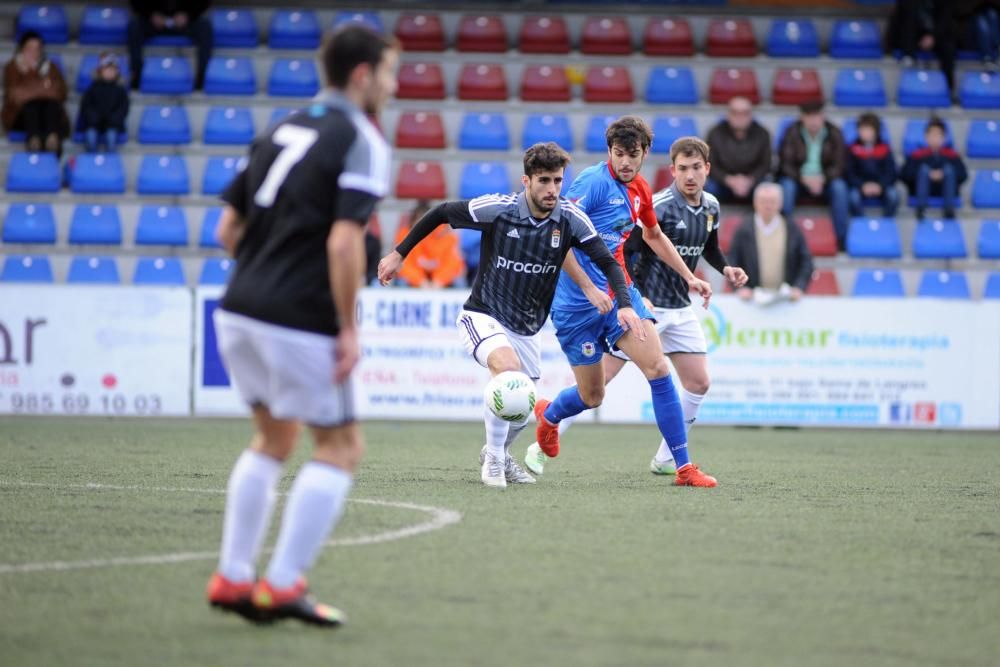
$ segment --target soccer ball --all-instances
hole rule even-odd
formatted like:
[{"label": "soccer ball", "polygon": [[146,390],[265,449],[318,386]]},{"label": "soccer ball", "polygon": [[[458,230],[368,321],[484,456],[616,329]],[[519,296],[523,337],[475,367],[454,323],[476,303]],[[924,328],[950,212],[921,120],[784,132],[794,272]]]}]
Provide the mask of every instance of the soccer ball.
[{"label": "soccer ball", "polygon": [[484,393],[485,403],[496,416],[506,421],[513,422],[525,421],[533,411],[536,400],[536,390],[533,381],[525,374],[519,371],[505,371],[492,378],[486,386]]}]

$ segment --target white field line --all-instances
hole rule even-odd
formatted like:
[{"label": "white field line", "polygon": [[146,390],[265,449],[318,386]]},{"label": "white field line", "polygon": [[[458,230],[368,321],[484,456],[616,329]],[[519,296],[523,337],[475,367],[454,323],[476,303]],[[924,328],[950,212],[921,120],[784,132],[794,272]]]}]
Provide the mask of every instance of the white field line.
[{"label": "white field line", "polygon": [[[348,498],[350,502],[419,511],[431,515],[427,521],[369,535],[328,540],[326,547],[362,546],[384,543],[403,539],[438,530],[461,521],[461,513],[450,509],[404,502]],[[154,555],[117,557],[72,561],[57,561],[14,564],[0,564],[0,574],[8,574],[72,570],[139,565],[161,565],[197,561],[214,560],[219,556],[217,551],[179,552]],[[168,487],[150,487],[138,485],[113,485],[96,483],[63,485],[0,480],[0,486],[34,487],[52,489],[72,489],[102,491],[133,491],[224,495],[226,490],[198,488]]]}]

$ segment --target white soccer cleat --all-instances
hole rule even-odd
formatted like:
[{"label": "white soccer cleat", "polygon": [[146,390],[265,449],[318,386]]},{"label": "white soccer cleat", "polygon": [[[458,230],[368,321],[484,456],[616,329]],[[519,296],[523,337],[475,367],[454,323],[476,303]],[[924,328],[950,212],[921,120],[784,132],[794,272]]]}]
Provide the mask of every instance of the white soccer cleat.
[{"label": "white soccer cleat", "polygon": [[542,475],[544,470],[544,466],[549,457],[542,451],[538,443],[534,441],[528,448],[525,457],[525,466],[533,473],[537,475]]},{"label": "white soccer cleat", "polygon": [[655,457],[651,459],[650,466],[650,471],[656,475],[675,475],[676,472],[675,463],[672,459],[662,463],[658,462]]},{"label": "white soccer cleat", "polygon": [[537,480],[517,463],[512,456],[508,455],[505,462],[505,477],[507,482],[511,484],[535,484]]},{"label": "white soccer cleat", "polygon": [[484,485],[497,488],[505,488],[507,484],[504,464],[497,457],[487,454],[484,459],[481,469],[481,479]]}]

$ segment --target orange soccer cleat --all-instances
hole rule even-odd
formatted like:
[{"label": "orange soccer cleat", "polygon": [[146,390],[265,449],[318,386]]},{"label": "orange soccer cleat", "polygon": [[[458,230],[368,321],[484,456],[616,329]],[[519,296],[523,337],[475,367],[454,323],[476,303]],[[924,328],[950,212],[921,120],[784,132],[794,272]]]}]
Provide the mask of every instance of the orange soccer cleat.
[{"label": "orange soccer cleat", "polygon": [[694,463],[690,463],[676,470],[674,485],[681,486],[689,486],[707,488],[712,488],[717,486],[717,479],[704,473]]},{"label": "orange soccer cleat", "polygon": [[558,425],[551,424],[544,418],[544,412],[551,402],[548,400],[539,398],[536,402],[534,409],[534,413],[537,421],[536,432],[536,439],[540,448],[544,454],[551,458],[558,456],[560,446]]},{"label": "orange soccer cleat", "polygon": [[220,610],[235,613],[250,621],[257,623],[265,623],[271,619],[254,605],[251,598],[254,582],[232,582],[216,571],[210,579],[207,589],[207,597],[210,605]]}]

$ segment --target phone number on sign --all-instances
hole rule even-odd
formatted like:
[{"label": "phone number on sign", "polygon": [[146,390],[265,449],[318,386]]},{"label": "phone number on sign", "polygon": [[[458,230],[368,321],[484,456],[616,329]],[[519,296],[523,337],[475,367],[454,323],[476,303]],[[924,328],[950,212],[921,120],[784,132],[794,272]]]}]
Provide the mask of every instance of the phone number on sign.
[{"label": "phone number on sign", "polygon": [[142,394],[131,396],[119,393],[111,394],[90,395],[85,393],[73,393],[57,394],[43,393],[1,392],[0,397],[0,412],[7,413],[42,414],[100,414],[123,415],[159,415],[163,407],[160,395],[150,394]]}]

